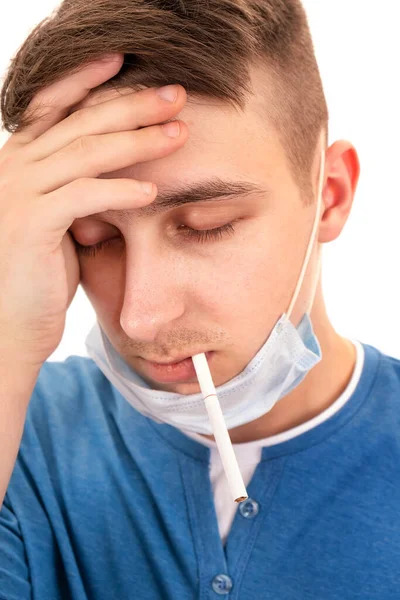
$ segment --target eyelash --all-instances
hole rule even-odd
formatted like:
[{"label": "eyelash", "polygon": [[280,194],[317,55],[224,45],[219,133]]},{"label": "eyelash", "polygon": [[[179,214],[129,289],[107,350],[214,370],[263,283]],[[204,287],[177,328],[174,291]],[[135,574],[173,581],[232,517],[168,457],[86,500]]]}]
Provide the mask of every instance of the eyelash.
[{"label": "eyelash", "polygon": [[[210,241],[219,241],[226,235],[233,235],[235,232],[234,224],[232,222],[217,228],[206,230],[197,230],[184,226],[185,231],[182,235],[190,241],[194,239],[198,243],[206,243]],[[102,250],[109,246],[117,238],[112,238],[87,247],[80,244],[74,239],[74,243],[79,254],[92,257]]]}]

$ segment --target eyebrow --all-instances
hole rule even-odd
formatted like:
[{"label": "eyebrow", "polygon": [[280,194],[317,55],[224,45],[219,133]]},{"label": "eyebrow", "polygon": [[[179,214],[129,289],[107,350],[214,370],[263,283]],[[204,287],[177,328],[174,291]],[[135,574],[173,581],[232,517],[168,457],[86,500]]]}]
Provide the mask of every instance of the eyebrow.
[{"label": "eyebrow", "polygon": [[117,218],[123,222],[131,222],[135,215],[146,216],[159,214],[186,204],[200,202],[211,202],[222,201],[250,195],[260,195],[267,196],[271,193],[270,189],[249,181],[244,181],[226,180],[216,177],[214,178],[188,184],[181,184],[170,191],[167,189],[159,191],[154,201],[147,206],[138,209],[118,210],[109,210],[97,214],[103,217]]}]

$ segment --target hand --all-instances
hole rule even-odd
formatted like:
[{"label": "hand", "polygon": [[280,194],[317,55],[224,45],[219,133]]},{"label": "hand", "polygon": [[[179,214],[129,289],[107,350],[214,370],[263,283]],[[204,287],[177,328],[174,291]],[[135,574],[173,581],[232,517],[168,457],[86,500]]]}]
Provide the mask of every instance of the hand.
[{"label": "hand", "polygon": [[130,165],[163,157],[183,146],[188,137],[188,126],[181,120],[179,137],[168,137],[161,123],[172,118],[183,108],[187,98],[184,87],[177,85],[177,99],[173,102],[162,99],[152,87],[70,113],[71,107],[81,102],[91,90],[116,74],[122,66],[123,56],[116,54],[112,60],[95,62],[41,91],[32,100],[27,111],[40,109],[40,117],[30,126],[12,135],[0,151],[0,360],[7,354],[7,360],[14,358],[18,363],[39,369],[60,343],[65,327],[66,312],[76,292],[79,281],[79,264],[74,245],[68,230],[75,219],[108,210],[142,207],[153,202],[157,194],[156,186],[150,183],[150,194],[146,193],[141,182],[130,179],[100,179],[100,174],[124,168]]}]

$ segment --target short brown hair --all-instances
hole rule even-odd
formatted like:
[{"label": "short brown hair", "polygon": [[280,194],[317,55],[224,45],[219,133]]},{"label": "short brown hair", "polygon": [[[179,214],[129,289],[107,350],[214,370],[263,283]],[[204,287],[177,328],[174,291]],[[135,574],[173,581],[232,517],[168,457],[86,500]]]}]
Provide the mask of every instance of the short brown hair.
[{"label": "short brown hair", "polygon": [[124,53],[124,63],[118,74],[96,89],[152,87],[173,83],[181,83],[189,94],[223,100],[238,109],[245,109],[247,96],[252,93],[250,82],[250,67],[257,64],[269,75],[266,90],[266,112],[277,132],[285,149],[290,167],[303,196],[311,197],[311,168],[321,128],[328,128],[328,111],[306,15],[301,0],[65,0],[54,12],[35,27],[11,61],[1,91],[1,115],[3,128],[11,133],[22,129],[34,120],[36,116],[24,114],[34,95],[40,90],[102,55],[115,52]]}]

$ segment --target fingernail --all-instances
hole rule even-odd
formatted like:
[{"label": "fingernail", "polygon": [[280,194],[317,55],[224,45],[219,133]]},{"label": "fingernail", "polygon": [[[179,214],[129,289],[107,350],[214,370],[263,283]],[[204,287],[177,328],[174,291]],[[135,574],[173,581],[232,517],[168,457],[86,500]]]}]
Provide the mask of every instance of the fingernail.
[{"label": "fingernail", "polygon": [[115,54],[109,54],[105,55],[98,60],[101,62],[110,62],[114,60],[116,60],[121,56],[117,53],[113,53]]},{"label": "fingernail", "polygon": [[178,89],[176,85],[170,85],[159,88],[157,91],[158,94],[162,99],[170,102],[174,102],[176,100],[178,93]]},{"label": "fingernail", "polygon": [[174,138],[178,137],[180,133],[180,126],[179,122],[175,121],[161,125],[165,134],[169,137]]},{"label": "fingernail", "polygon": [[152,194],[153,186],[153,184],[151,183],[145,182],[141,182],[141,186],[144,193],[150,195]]}]

